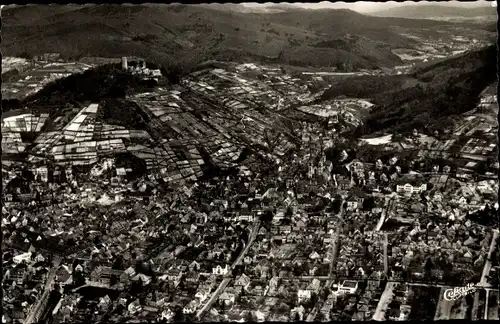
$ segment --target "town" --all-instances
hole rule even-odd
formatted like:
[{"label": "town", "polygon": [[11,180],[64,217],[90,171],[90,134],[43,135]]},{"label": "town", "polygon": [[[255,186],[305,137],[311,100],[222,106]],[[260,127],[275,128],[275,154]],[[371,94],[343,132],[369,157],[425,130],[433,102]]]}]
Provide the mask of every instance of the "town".
[{"label": "town", "polygon": [[[146,129],[134,129],[106,123],[99,118],[105,104],[96,101],[72,113],[72,117],[50,121],[50,114],[33,112],[10,113],[2,118],[2,169],[4,193],[2,206],[4,319],[7,323],[35,323],[43,320],[96,322],[105,321],[294,321],[446,319],[498,319],[499,236],[495,220],[498,209],[498,152],[496,115],[498,111],[495,89],[486,89],[477,108],[467,113],[453,128],[436,134],[422,134],[415,130],[411,137],[388,134],[378,138],[351,139],[348,132],[362,123],[363,114],[373,105],[364,98],[349,98],[313,103],[318,94],[310,91],[316,76],[293,77],[284,69],[269,65],[233,63],[192,73],[175,86],[162,86],[126,97],[148,121]],[[160,70],[147,69],[143,63],[121,57],[121,69],[145,78],[162,78]],[[471,283],[478,289],[473,295],[452,302],[443,298],[444,290]]]}]

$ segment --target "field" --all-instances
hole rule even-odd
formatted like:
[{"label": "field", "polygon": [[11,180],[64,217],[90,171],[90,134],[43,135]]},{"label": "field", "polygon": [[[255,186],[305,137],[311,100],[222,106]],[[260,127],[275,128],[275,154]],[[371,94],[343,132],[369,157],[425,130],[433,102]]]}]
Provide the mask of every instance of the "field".
[{"label": "field", "polygon": [[390,143],[392,139],[392,135],[387,135],[383,136],[374,138],[366,138],[360,140],[367,143],[370,145],[382,145]]}]

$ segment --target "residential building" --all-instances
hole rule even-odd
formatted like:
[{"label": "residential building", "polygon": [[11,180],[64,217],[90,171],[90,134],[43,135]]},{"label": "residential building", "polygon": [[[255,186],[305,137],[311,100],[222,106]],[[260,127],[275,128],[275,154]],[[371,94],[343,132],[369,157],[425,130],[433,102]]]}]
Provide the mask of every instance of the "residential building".
[{"label": "residential building", "polygon": [[207,287],[204,286],[200,288],[195,295],[195,298],[197,298],[201,301],[199,302],[202,303],[208,298],[209,298],[210,294],[210,289]]},{"label": "residential building", "polygon": [[247,275],[243,274],[236,280],[235,285],[241,287],[246,290],[249,286],[251,282],[250,278]]},{"label": "residential building", "polygon": [[306,302],[311,299],[311,290],[305,289],[299,289],[297,293],[298,303],[301,304]]},{"label": "residential building", "polygon": [[340,292],[352,294],[355,294],[358,288],[358,283],[357,281],[349,280],[343,280],[345,281],[341,284],[343,285],[338,286],[338,291]]},{"label": "residential building", "polygon": [[230,272],[230,268],[229,265],[224,265],[226,266],[222,267],[219,265],[218,265],[212,269],[212,273],[216,275],[221,275],[225,276],[226,275]]},{"label": "residential building", "polygon": [[400,193],[409,194],[417,194],[423,192],[427,190],[427,185],[426,183],[418,185],[413,185],[409,183],[407,183],[403,185],[399,185],[399,183],[396,187],[396,192]]},{"label": "residential building", "polygon": [[197,309],[199,305],[199,301],[196,299],[194,299],[186,305],[183,309],[183,313],[186,314],[193,314]]},{"label": "residential building", "polygon": [[235,300],[236,297],[234,293],[224,292],[219,296],[219,302],[222,303],[227,306],[234,304]]}]

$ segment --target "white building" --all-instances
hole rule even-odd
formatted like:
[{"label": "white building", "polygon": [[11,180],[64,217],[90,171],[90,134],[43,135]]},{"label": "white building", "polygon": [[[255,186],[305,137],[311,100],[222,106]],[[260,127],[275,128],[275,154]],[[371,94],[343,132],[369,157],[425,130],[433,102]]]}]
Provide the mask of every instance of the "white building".
[{"label": "white building", "polygon": [[226,266],[222,267],[219,265],[218,265],[212,269],[212,273],[216,275],[226,275],[230,272],[230,268],[229,265],[224,265]]},{"label": "white building", "polygon": [[424,183],[424,184],[414,186],[414,185],[407,183],[403,185],[397,185],[396,188],[396,192],[401,193],[410,194],[419,193],[423,192],[427,190],[427,184]]},{"label": "white building", "polygon": [[41,181],[46,182],[48,181],[48,171],[47,167],[43,166],[43,167],[36,168],[34,171],[35,177],[37,177],[39,176]]},{"label": "white building", "polygon": [[227,306],[234,304],[236,296],[232,293],[227,292],[223,292],[219,297],[219,302],[220,302]]},{"label": "white building", "polygon": [[183,313],[186,314],[193,314],[196,310],[199,304],[199,301],[196,299],[193,300],[183,308]]},{"label": "white building", "polygon": [[246,214],[244,215],[240,215],[238,216],[238,220],[241,221],[254,222],[255,218],[255,216],[251,214]]},{"label": "white building", "polygon": [[359,205],[358,206],[358,201],[354,200],[351,200],[347,201],[347,210],[349,211],[353,211],[358,209]]},{"label": "white building", "polygon": [[195,296],[196,299],[197,297],[202,304],[207,298],[208,298],[210,294],[210,290],[205,288],[198,290]]},{"label": "white building", "polygon": [[344,280],[344,282],[336,288],[338,289],[338,293],[342,293],[355,294],[358,288],[358,283],[357,281],[349,280]]},{"label": "white building", "polygon": [[311,299],[311,290],[305,290],[299,289],[297,295],[298,299],[298,303],[301,304],[306,302]]},{"label": "white building", "polygon": [[236,280],[235,285],[235,286],[239,286],[242,287],[245,291],[250,285],[251,281],[249,277],[247,275],[243,274]]}]

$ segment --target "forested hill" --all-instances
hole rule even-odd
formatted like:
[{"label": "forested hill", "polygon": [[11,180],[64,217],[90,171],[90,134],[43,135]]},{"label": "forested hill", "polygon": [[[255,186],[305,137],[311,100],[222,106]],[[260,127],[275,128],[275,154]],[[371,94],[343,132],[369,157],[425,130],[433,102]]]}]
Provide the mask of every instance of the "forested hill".
[{"label": "forested hill", "polygon": [[362,127],[357,130],[358,135],[390,130],[404,132],[410,131],[414,128],[422,130],[442,129],[445,125],[451,121],[450,117],[459,115],[476,107],[480,93],[488,86],[497,81],[497,49],[495,44],[479,50],[433,64],[418,70],[409,75],[375,76],[362,76],[349,79],[333,84],[329,90],[324,93],[322,100],[333,98],[340,95],[367,98],[371,99],[375,105]]},{"label": "forested hill", "polygon": [[399,57],[390,52],[393,47],[411,47],[416,41],[399,33],[399,28],[422,29],[435,29],[454,24],[445,22],[394,18],[370,17],[348,10],[287,10],[271,13],[239,12],[232,10],[213,9],[205,6],[187,5],[148,5],[46,6],[35,6],[4,8],[2,15],[2,54],[7,56],[36,55],[48,52],[60,52],[63,57],[74,59],[82,56],[119,57],[125,55],[138,56],[165,66],[176,64],[189,66],[211,59],[233,61],[275,59],[284,64],[325,67],[334,67],[347,71],[363,68],[370,69],[401,64]]}]

